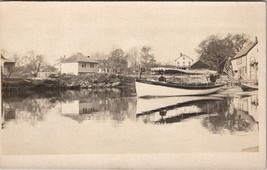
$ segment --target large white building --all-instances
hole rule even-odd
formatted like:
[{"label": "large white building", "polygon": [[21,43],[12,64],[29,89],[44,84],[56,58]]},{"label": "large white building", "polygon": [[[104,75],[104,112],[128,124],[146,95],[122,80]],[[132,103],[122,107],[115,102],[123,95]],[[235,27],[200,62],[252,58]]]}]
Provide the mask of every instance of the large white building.
[{"label": "large white building", "polygon": [[258,45],[257,47],[258,41],[256,36],[255,41],[256,42],[253,42],[244,47],[235,55],[231,61],[233,68],[233,69],[235,76],[236,79],[241,79],[241,81],[246,82],[257,82],[258,80],[258,74],[257,76],[258,68],[258,60],[259,54]]},{"label": "large white building", "polygon": [[187,69],[192,65],[193,61],[193,59],[184,54],[180,53],[180,55],[176,60],[175,58],[176,66],[177,68],[182,69]]},{"label": "large white building", "polygon": [[63,60],[61,63],[61,73],[72,74],[77,75],[89,73],[93,73],[98,72],[98,61],[95,60],[89,56],[84,56],[84,55],[80,53],[76,53],[78,54],[72,55],[72,56],[68,58]]}]

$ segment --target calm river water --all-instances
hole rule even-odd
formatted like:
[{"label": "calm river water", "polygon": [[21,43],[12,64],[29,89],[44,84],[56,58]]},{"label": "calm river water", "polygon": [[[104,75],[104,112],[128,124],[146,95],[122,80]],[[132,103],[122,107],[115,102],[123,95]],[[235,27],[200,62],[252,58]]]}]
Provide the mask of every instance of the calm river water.
[{"label": "calm river water", "polygon": [[238,88],[226,90],[214,95],[198,97],[177,97],[144,99],[136,98],[135,89],[119,90],[120,89],[104,90],[58,91],[48,91],[35,93],[26,92],[19,94],[4,93],[3,99],[2,122],[2,148],[3,154],[93,154],[98,153],[102,154],[131,153],[164,153],[197,152],[225,152],[258,151],[259,134],[258,123],[258,97],[257,92],[244,93]]}]

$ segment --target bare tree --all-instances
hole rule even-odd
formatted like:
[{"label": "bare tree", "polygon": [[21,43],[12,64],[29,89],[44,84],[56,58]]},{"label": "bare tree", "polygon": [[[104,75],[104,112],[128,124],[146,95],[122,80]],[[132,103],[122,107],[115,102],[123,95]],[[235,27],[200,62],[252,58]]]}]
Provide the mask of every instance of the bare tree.
[{"label": "bare tree", "polygon": [[44,56],[43,55],[39,55],[35,54],[35,52],[34,51],[30,51],[26,57],[25,58],[27,62],[26,66],[30,73],[35,77],[37,77],[37,75],[41,68],[41,66],[44,66],[45,64],[44,60]]},{"label": "bare tree", "polygon": [[147,70],[156,65],[156,61],[154,57],[154,54],[152,52],[152,48],[149,46],[143,46],[140,53],[141,63],[142,67],[143,67]]},{"label": "bare tree", "polygon": [[113,70],[116,73],[121,73],[126,71],[127,69],[128,64],[126,59],[124,51],[121,49],[115,49],[115,50],[111,52],[110,56],[107,61],[108,61],[109,65]]},{"label": "bare tree", "polygon": [[107,59],[107,55],[105,54],[103,53],[105,52],[95,52],[92,56],[93,58],[101,60]]},{"label": "bare tree", "polygon": [[132,48],[127,52],[126,57],[129,62],[129,64],[132,68],[137,69],[139,64],[140,64],[139,59],[140,61],[140,56],[137,48],[134,47]]}]

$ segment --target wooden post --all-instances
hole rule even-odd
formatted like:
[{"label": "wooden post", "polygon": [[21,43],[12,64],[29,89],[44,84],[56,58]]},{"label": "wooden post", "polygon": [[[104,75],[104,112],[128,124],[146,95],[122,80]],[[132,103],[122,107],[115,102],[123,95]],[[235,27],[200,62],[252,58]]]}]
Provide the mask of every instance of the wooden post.
[{"label": "wooden post", "polygon": [[3,90],[3,81],[2,80],[3,80],[2,76],[3,78],[2,71],[2,66],[1,64],[1,116],[5,116],[3,114],[3,92],[2,94]]}]

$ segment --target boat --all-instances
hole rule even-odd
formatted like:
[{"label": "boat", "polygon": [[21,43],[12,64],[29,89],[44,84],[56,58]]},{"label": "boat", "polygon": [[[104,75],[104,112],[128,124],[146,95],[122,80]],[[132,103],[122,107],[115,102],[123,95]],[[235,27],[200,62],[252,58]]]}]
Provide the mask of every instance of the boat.
[{"label": "boat", "polygon": [[249,91],[258,90],[258,86],[254,85],[247,84],[241,83],[241,87],[243,91]]},{"label": "boat", "polygon": [[198,84],[200,85],[192,84],[181,84],[171,83],[163,81],[154,81],[150,80],[136,79],[135,86],[136,84],[136,92],[138,97],[157,96],[188,96],[205,95],[215,93],[220,90],[221,90],[224,85],[222,84]]},{"label": "boat", "polygon": [[218,72],[213,70],[206,69],[202,69],[186,70],[176,68],[160,67],[155,67],[151,69],[152,73],[157,74],[161,73],[168,74],[189,75],[208,75],[206,74],[212,75],[210,74],[214,75],[218,75]]}]

